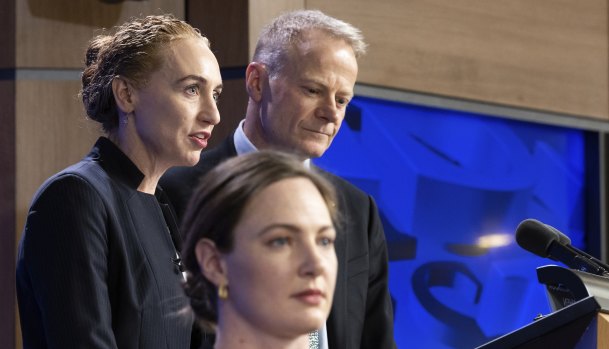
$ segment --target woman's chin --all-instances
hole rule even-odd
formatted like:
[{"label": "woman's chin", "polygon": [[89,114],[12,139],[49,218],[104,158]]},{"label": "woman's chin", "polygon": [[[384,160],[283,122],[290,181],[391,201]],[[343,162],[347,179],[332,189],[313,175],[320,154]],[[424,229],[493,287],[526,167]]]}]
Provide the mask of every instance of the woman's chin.
[{"label": "woman's chin", "polygon": [[303,331],[308,333],[309,332],[322,328],[324,324],[326,321],[327,316],[323,316],[319,314],[311,314],[311,315],[304,317],[302,317],[301,322],[303,326]]},{"label": "woman's chin", "polygon": [[192,152],[188,154],[184,157],[182,163],[176,166],[181,166],[190,167],[194,166],[199,162],[200,158],[201,151],[195,151],[197,152]]}]

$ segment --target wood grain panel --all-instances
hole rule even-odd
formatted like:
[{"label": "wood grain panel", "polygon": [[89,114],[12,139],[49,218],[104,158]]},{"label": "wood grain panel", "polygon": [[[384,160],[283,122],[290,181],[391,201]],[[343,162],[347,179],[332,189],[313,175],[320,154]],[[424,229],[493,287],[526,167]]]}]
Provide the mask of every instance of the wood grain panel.
[{"label": "wood grain panel", "polygon": [[20,236],[31,199],[37,189],[46,178],[82,158],[88,151],[100,134],[98,123],[85,119],[82,104],[77,96],[80,86],[79,81],[42,81],[29,80],[16,82],[16,116],[16,193],[17,235]]},{"label": "wood grain panel", "polygon": [[15,61],[15,32],[16,30],[15,25],[16,21],[15,16],[15,1],[11,0],[2,2],[2,10],[0,10],[0,46],[2,49],[2,54],[0,54],[0,69],[5,68],[13,68]]},{"label": "wood grain panel", "polygon": [[237,67],[247,65],[249,60],[248,53],[248,0],[234,0],[230,1],[220,0],[210,0],[204,1],[196,0],[192,0],[187,2],[186,20],[195,27],[199,28],[204,35],[207,36],[211,43],[211,48],[216,56],[221,67]]},{"label": "wood grain panel", "polygon": [[275,0],[249,0],[249,58],[253,57],[253,55],[259,34],[262,28],[274,18],[283,12],[293,10],[301,9],[305,8],[305,0],[283,0],[279,1]]},{"label": "wood grain panel", "polygon": [[83,55],[89,40],[95,35],[100,33],[99,28],[111,28],[124,22],[133,16],[154,14],[171,13],[180,18],[184,18],[184,1],[162,0],[134,1],[116,1],[84,0],[79,1],[63,0],[48,1],[44,0],[24,0],[17,1],[16,48],[17,66],[32,68],[82,68]]},{"label": "wood grain panel", "polygon": [[213,147],[219,143],[232,133],[236,128],[238,124],[245,116],[246,108],[247,108],[248,96],[245,89],[245,79],[235,79],[233,80],[227,80],[223,81],[223,90],[218,107],[220,112],[221,120],[220,124],[214,127],[211,140],[210,139],[209,147]]},{"label": "wood grain panel", "polygon": [[607,19],[608,15],[607,1],[547,0],[478,1],[472,0],[387,0],[370,2],[363,0],[306,0],[307,8],[315,7],[354,24],[362,29],[370,45],[368,54],[361,60],[359,82],[413,91],[541,110],[605,119],[609,119],[608,80],[609,45]]},{"label": "wood grain panel", "polygon": [[192,0],[187,2],[187,20],[194,26],[202,30],[209,38],[212,44],[212,49],[222,67],[241,67],[248,64],[253,54],[259,33],[263,26],[279,14],[285,11],[304,8],[305,0],[237,0],[228,2],[223,0],[212,0],[204,1]]},{"label": "wood grain panel", "polygon": [[0,309],[4,309],[0,313],[0,337],[5,348],[15,348],[15,324],[14,319],[16,307],[15,302],[15,217],[14,213],[15,201],[15,122],[14,115],[15,85],[13,80],[0,80],[0,126],[0,172],[0,292]]},{"label": "wood grain panel", "polygon": [[609,349],[609,314],[602,313],[598,313],[597,318],[597,349]]}]

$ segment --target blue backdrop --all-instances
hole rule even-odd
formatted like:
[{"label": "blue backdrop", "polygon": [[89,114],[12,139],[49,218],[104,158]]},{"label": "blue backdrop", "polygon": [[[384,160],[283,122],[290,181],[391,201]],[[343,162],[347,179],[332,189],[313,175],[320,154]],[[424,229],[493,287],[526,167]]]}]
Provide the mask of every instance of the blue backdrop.
[{"label": "blue backdrop", "polygon": [[390,289],[394,303],[396,340],[399,348],[471,348],[530,323],[537,314],[550,312],[543,287],[537,282],[535,267],[554,263],[532,255],[516,245],[513,236],[517,224],[527,218],[535,218],[564,232],[571,238],[574,246],[584,249],[586,219],[585,214],[585,132],[580,130],[523,122],[461,112],[358,97],[352,101],[342,128],[330,149],[316,164],[348,180],[373,196],[379,205],[387,239],[390,259]]}]

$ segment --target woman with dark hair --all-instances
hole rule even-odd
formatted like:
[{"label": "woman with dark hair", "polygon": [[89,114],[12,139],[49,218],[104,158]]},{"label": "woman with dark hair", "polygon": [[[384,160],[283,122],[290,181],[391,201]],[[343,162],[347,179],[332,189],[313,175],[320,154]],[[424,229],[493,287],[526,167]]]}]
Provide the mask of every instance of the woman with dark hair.
[{"label": "woman with dark hair", "polygon": [[262,151],[230,159],[216,167],[203,177],[188,206],[183,223],[186,239],[184,261],[187,272],[186,292],[190,298],[193,311],[207,331],[214,330],[216,335],[215,348],[271,348],[280,349],[309,347],[309,333],[322,327],[329,315],[336,281],[337,261],[334,248],[336,215],[334,191],[324,178],[307,168],[292,156],[276,152]]},{"label": "woman with dark hair", "polygon": [[168,14],[134,19],[116,28],[112,34],[99,36],[92,40],[86,54],[81,95],[88,118],[100,123],[107,136],[100,138],[84,159],[48,179],[39,189],[33,198],[19,247],[17,266],[17,292],[24,348],[189,348],[193,320],[178,314],[188,303],[181,287],[183,279],[179,257],[180,241],[172,210],[157,183],[161,175],[172,166],[191,166],[197,163],[219,118],[216,103],[222,88],[218,62],[210,50],[208,40],[190,25]]}]

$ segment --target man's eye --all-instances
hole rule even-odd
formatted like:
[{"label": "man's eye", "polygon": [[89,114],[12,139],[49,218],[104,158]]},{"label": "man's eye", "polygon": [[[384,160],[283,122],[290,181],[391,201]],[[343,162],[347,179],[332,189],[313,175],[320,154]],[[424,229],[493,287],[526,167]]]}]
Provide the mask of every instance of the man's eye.
[{"label": "man's eye", "polygon": [[345,98],[338,98],[337,101],[338,104],[342,106],[346,106],[349,102],[349,99]]},{"label": "man's eye", "polygon": [[310,95],[315,95],[319,93],[319,91],[317,89],[313,88],[306,87],[304,88],[306,93]]}]

